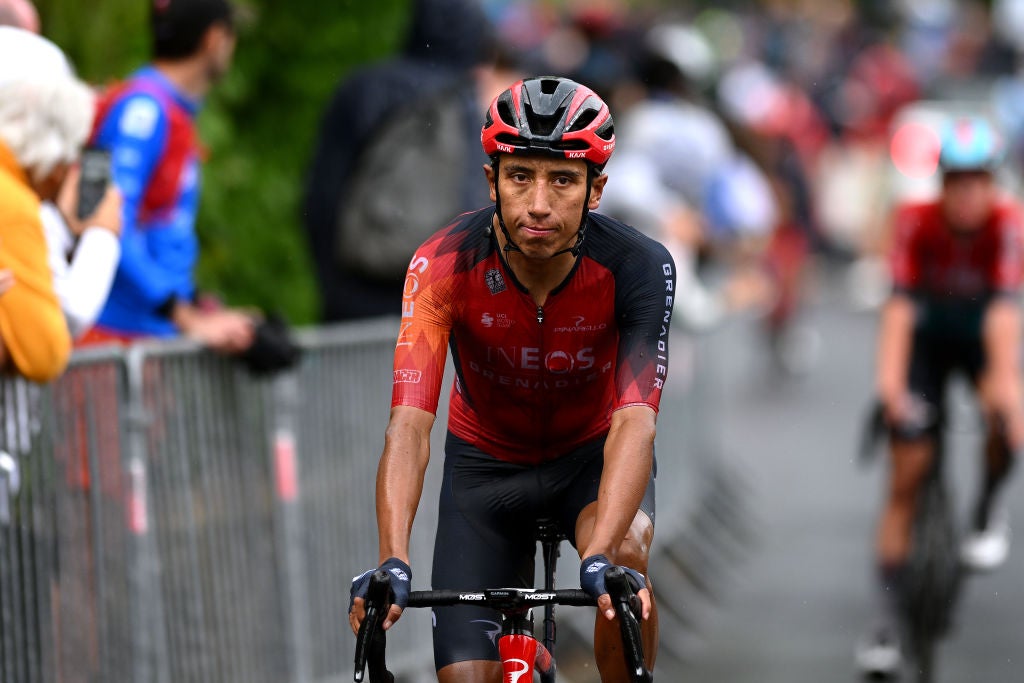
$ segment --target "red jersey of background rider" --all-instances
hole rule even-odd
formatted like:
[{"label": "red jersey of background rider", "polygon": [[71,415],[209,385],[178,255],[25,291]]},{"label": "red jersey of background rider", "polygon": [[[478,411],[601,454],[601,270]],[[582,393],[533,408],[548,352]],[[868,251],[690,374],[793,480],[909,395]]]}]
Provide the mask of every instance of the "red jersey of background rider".
[{"label": "red jersey of background rider", "polygon": [[924,295],[932,299],[985,301],[992,294],[1015,294],[1024,279],[1024,255],[1022,251],[1023,225],[1021,206],[1009,200],[1001,200],[983,226],[972,232],[956,232],[947,226],[939,202],[905,204],[896,211],[894,245],[891,261],[894,284],[897,291]]},{"label": "red jersey of background rider", "polygon": [[465,215],[424,243],[411,260],[405,287],[401,326],[396,346],[392,405],[414,406],[436,414],[447,351],[450,346],[456,374],[450,400],[449,431],[496,458],[527,464],[552,459],[608,433],[612,411],[627,406],[646,405],[657,411],[668,366],[668,340],[675,283],[674,265],[663,246],[618,221],[591,212],[582,252],[566,281],[550,294],[542,308],[538,306],[501,259],[490,227],[494,209],[489,208]]}]

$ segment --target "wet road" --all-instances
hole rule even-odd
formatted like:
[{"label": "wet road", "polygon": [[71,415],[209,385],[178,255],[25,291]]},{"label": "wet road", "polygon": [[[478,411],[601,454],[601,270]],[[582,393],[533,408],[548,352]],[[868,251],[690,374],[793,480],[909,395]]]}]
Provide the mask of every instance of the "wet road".
[{"label": "wet road", "polygon": [[[819,332],[823,351],[816,369],[804,378],[784,382],[772,381],[753,338],[754,325],[741,322],[718,334],[710,359],[717,377],[713,400],[719,427],[719,453],[744,479],[752,539],[718,579],[716,606],[705,616],[682,669],[669,672],[674,681],[774,683],[856,681],[852,656],[854,644],[871,617],[871,569],[869,551],[884,473],[882,462],[865,468],[855,461],[855,443],[872,384],[875,315],[852,311],[834,291],[811,306],[806,318]],[[1018,545],[1006,566],[993,575],[971,577],[959,607],[957,628],[941,649],[938,681],[952,683],[1010,683],[1024,679],[1024,550]],[[957,412],[961,426],[953,441],[952,471],[957,505],[963,511],[976,490],[976,431],[966,408]],[[1024,529],[1021,476],[1008,490],[1015,529]]]}]

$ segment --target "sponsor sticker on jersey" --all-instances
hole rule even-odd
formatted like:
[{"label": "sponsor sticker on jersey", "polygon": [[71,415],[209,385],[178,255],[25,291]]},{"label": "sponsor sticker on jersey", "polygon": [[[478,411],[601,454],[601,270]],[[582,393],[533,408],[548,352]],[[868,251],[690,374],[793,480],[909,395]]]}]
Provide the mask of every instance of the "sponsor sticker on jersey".
[{"label": "sponsor sticker on jersey", "polygon": [[142,139],[147,139],[153,136],[160,114],[157,103],[148,97],[135,97],[128,102],[119,121],[119,129],[122,135]]},{"label": "sponsor sticker on jersey", "polygon": [[501,273],[497,268],[486,270],[485,277],[486,283],[492,295],[505,291],[507,287],[503,277]]}]

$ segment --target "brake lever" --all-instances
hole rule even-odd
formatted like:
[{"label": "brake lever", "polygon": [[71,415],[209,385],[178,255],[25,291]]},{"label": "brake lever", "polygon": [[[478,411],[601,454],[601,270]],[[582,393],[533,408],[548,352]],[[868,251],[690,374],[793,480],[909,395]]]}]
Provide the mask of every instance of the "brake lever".
[{"label": "brake lever", "polygon": [[625,572],[621,567],[613,566],[607,569],[605,575],[605,584],[619,617],[620,630],[628,672],[632,683],[652,683],[654,674],[646,668],[643,654],[640,621],[642,614],[642,607],[640,599],[631,586]]},{"label": "brake lever", "polygon": [[371,577],[368,585],[365,606],[366,613],[358,632],[356,642],[353,680],[357,683],[362,683],[368,662],[370,669],[370,683],[393,683],[394,677],[387,669],[385,660],[386,638],[382,625],[391,603],[391,591],[390,578],[385,571],[376,571]]}]

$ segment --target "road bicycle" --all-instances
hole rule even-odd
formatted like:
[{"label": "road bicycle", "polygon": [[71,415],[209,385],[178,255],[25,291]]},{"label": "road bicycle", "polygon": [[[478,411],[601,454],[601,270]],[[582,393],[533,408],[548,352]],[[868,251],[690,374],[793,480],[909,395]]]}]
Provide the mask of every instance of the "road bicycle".
[{"label": "road bicycle", "polygon": [[[554,683],[556,679],[554,652],[556,636],[554,605],[595,606],[597,601],[581,589],[554,589],[554,575],[559,543],[565,538],[550,527],[542,524],[537,538],[541,542],[544,567],[544,588],[488,588],[481,590],[447,590],[411,591],[407,607],[430,607],[460,605],[486,606],[501,613],[501,630],[497,643],[504,681],[510,683],[533,683],[535,671],[543,683]],[[386,572],[378,571],[371,577],[365,604],[366,614],[356,638],[354,682],[362,683],[368,666],[370,683],[394,683],[394,677],[386,666],[386,638],[382,623],[390,605],[390,577]],[[653,683],[653,673],[645,666],[639,618],[640,602],[621,567],[613,566],[606,569],[605,582],[618,617],[627,669],[632,683]],[[544,608],[543,638],[539,641],[534,634],[533,609]]]},{"label": "road bicycle", "polygon": [[[946,422],[944,411],[940,411],[931,424],[925,427],[932,436],[933,458],[917,495],[911,531],[911,544],[906,573],[906,588],[902,604],[909,667],[919,683],[930,683],[934,680],[937,643],[949,634],[965,574],[959,553],[960,540],[952,508],[951,497],[944,473]],[[877,405],[872,412],[866,437],[861,447],[862,460],[872,457],[887,430],[882,406]]]}]

